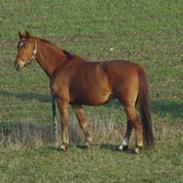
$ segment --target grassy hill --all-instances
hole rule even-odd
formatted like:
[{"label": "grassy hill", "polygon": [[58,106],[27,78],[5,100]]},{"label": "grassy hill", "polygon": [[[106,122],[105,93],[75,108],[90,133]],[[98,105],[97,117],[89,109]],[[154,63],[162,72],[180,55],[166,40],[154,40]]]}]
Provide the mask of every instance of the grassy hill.
[{"label": "grassy hill", "polygon": [[[183,178],[183,137],[182,133],[183,129],[183,82],[183,30],[182,26],[183,18],[183,1],[146,0],[87,0],[58,0],[50,1],[22,0],[12,1],[0,0],[0,7],[0,77],[0,128],[1,132],[0,139],[0,182],[130,182],[181,182]],[[72,146],[67,153],[62,153],[57,150],[57,146],[50,141],[51,115],[51,108],[48,78],[36,63],[30,66],[25,72],[17,73],[14,67],[14,62],[17,52],[16,48],[18,41],[18,31],[24,31],[28,31],[33,35],[47,39],[72,53],[82,56],[91,61],[118,59],[130,60],[142,65],[148,73],[150,89],[154,130],[157,144],[155,150],[151,151],[144,150],[138,157],[130,153],[118,153],[114,150],[120,140],[126,126],[126,118],[119,105],[116,101],[102,107],[85,107],[89,122],[94,134],[94,146],[89,152],[77,146],[83,143],[83,138],[74,116],[74,112],[70,109],[71,138]],[[132,137],[132,148],[134,142]]]}]

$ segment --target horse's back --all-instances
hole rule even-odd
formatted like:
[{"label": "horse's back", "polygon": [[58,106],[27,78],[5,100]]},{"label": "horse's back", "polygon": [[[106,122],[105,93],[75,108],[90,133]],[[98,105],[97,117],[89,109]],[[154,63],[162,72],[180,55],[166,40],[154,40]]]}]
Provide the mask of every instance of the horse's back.
[{"label": "horse's back", "polygon": [[136,74],[136,71],[140,69],[141,68],[140,65],[137,64],[129,61],[119,60],[115,60],[113,61],[108,61],[103,63],[103,67],[105,67],[108,71],[109,73],[109,71],[114,74],[119,76],[120,78],[122,77],[126,77],[126,75],[132,74]]}]

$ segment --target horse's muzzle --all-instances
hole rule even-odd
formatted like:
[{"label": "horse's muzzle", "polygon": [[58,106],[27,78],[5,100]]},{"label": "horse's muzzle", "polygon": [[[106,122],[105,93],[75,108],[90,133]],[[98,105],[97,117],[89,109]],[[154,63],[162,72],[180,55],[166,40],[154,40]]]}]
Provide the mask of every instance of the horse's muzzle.
[{"label": "horse's muzzle", "polygon": [[21,66],[19,64],[15,64],[15,67],[17,71],[20,71],[21,70]]},{"label": "horse's muzzle", "polygon": [[33,61],[29,60],[25,61],[20,60],[17,64],[17,62],[15,62],[15,67],[17,71],[20,71],[26,69],[26,67]]}]

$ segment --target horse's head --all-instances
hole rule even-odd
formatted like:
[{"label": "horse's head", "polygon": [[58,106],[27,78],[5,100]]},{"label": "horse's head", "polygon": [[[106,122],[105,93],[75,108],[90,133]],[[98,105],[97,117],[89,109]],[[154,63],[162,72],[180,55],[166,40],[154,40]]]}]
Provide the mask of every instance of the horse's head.
[{"label": "horse's head", "polygon": [[19,36],[20,40],[17,46],[18,51],[17,56],[15,62],[15,66],[18,71],[19,71],[27,67],[32,61],[36,59],[37,49],[37,44],[34,38],[33,39],[27,31],[25,34],[21,34],[19,31]]}]

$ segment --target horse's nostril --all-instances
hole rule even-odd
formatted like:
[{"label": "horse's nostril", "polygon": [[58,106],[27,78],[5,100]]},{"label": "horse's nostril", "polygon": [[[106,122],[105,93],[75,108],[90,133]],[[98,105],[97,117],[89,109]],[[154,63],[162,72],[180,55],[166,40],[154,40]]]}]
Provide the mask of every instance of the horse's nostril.
[{"label": "horse's nostril", "polygon": [[20,66],[21,65],[17,64],[15,66],[17,70],[20,70]]}]

